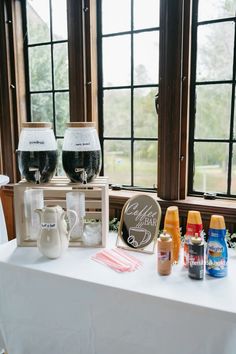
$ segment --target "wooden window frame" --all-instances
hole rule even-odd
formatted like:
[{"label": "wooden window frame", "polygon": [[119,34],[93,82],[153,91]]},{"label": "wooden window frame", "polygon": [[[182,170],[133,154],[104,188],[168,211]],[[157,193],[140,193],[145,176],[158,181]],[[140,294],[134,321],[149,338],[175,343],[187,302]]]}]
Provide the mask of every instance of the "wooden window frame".
[{"label": "wooden window frame", "polygon": [[[225,200],[208,201],[198,197],[186,197],[187,183],[187,174],[189,102],[189,78],[191,11],[191,0],[161,0],[160,65],[159,121],[158,196],[151,194],[161,203],[163,213],[168,205],[179,205],[180,215],[186,215],[187,210],[194,208],[205,214],[208,219],[212,212],[221,213],[231,224],[235,216],[235,201]],[[1,153],[0,162],[1,173],[9,175],[12,183],[18,182],[19,174],[16,165],[16,158],[15,151],[17,147],[21,122],[26,120],[26,116],[22,26],[19,20],[21,16],[21,0],[2,0],[0,4],[0,47],[1,51],[0,68],[0,142]],[[97,103],[97,73],[96,68],[97,62],[96,39],[96,0],[68,0],[68,14],[72,13],[76,21],[69,15],[69,30],[72,36],[69,43],[70,73],[70,89],[75,86],[71,91],[70,101],[71,121],[97,121],[98,112]],[[133,192],[123,191],[116,192],[110,191],[110,208],[120,211],[125,201],[131,196]],[[78,32],[82,35],[80,43],[78,39]],[[6,191],[10,195],[11,186]],[[73,61],[75,69],[71,68]]]}]

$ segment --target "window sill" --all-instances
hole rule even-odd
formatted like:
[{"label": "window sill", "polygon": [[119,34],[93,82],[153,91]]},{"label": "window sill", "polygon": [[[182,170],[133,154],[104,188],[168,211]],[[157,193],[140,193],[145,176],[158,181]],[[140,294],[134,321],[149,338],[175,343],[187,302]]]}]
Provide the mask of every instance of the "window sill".
[{"label": "window sill", "polygon": [[172,205],[178,206],[180,215],[182,217],[186,217],[189,210],[198,210],[203,215],[205,220],[209,220],[212,214],[220,214],[224,216],[227,223],[236,223],[236,201],[223,199],[208,200],[201,197],[195,197],[191,196],[187,197],[183,200],[163,200],[157,197],[155,193],[150,193],[131,191],[123,190],[117,191],[109,190],[110,208],[117,209],[121,209],[126,201],[130,198],[136,195],[143,195],[141,194],[149,195],[159,202],[164,215],[166,208]]}]

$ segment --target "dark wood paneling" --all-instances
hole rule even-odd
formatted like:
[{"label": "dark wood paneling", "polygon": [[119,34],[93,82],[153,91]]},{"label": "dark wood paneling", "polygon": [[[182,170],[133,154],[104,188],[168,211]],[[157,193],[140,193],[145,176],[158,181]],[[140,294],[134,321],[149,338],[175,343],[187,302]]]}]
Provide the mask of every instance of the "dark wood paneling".
[{"label": "dark wood paneling", "polygon": [[181,124],[181,141],[180,164],[180,193],[179,195],[180,199],[185,199],[187,192],[187,186],[188,154],[188,149],[189,113],[189,103],[190,81],[190,59],[191,37],[191,12],[192,0],[184,0],[184,13],[183,17],[184,21],[183,28],[183,62],[182,85],[182,101]]},{"label": "dark wood paneling", "polygon": [[15,152],[17,147],[19,134],[18,125],[16,91],[15,62],[14,57],[15,53],[14,49],[13,20],[11,2],[9,1],[0,1],[0,47],[1,51],[0,62],[0,124],[1,148],[2,172],[10,177],[11,182],[16,182],[19,176],[16,166],[16,159]]},{"label": "dark wood paneling", "polygon": [[183,14],[183,8],[184,4],[183,0],[160,0],[160,57],[159,61],[160,65],[159,70],[160,74],[159,81],[159,107],[158,132],[159,136],[158,163],[158,197],[170,200],[179,198],[180,182],[180,163],[181,125],[182,95],[182,58]]},{"label": "dark wood paneling", "polygon": [[4,187],[1,191],[1,197],[3,208],[5,219],[8,235],[8,239],[10,240],[14,238],[15,238],[15,231],[14,214],[13,189],[10,187]]},{"label": "dark wood paneling", "polygon": [[84,24],[84,0],[68,0],[67,2],[68,12],[68,44],[69,66],[69,75],[70,97],[70,121],[86,121],[86,94],[85,83],[86,85],[85,76],[85,61]]}]

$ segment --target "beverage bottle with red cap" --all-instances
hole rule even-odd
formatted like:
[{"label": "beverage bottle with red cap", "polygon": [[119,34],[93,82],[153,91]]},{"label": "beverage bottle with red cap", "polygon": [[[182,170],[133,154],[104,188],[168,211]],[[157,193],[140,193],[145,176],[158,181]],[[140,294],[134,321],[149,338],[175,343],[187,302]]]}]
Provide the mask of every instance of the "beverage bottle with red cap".
[{"label": "beverage bottle with red cap", "polygon": [[189,262],[189,245],[191,238],[197,235],[198,237],[202,237],[202,233],[203,227],[202,222],[201,215],[199,211],[191,210],[188,213],[186,229],[186,233],[184,239],[184,266],[188,268]]}]

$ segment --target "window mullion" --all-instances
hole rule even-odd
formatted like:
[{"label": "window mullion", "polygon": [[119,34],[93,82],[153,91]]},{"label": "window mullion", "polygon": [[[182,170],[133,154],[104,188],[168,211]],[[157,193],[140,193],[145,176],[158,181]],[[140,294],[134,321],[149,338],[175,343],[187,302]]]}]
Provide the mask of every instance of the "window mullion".
[{"label": "window mullion", "polygon": [[161,0],[160,5],[160,55],[159,100],[159,118],[158,122],[159,142],[158,175],[158,197],[165,199],[179,199],[180,195],[180,182],[181,130],[182,91],[182,51],[183,21],[183,12],[184,0],[178,0],[174,1],[168,0]]},{"label": "window mullion", "polygon": [[70,121],[86,121],[86,92],[85,88],[86,82],[85,56],[84,25],[84,16],[85,10],[84,1],[72,0],[67,0],[68,26],[68,45],[69,67],[69,76],[70,98]]}]

